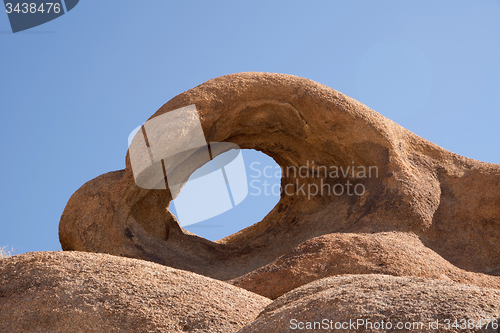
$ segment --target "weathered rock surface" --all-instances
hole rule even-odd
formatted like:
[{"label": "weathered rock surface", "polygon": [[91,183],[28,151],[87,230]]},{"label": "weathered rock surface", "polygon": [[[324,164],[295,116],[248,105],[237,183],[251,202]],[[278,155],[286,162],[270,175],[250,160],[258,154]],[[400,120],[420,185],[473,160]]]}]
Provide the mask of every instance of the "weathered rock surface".
[{"label": "weathered rock surface", "polygon": [[254,319],[271,300],[231,285],[199,275],[140,260],[124,258],[109,255],[78,252],[39,252],[20,255],[0,260],[0,332],[194,332],[234,332]]},{"label": "weathered rock surface", "polygon": [[313,238],[297,246],[290,252],[267,265],[228,282],[235,285],[269,298],[274,299],[296,288],[316,280],[332,276],[347,274],[381,274],[397,276],[427,277],[491,288],[500,289],[500,277],[465,271],[456,267],[428,248],[423,245],[416,235],[399,232],[390,232],[371,234],[331,234]]},{"label": "weathered rock surface", "polygon": [[[301,326],[304,332],[322,331],[349,332],[499,332],[498,327],[490,324],[486,329],[487,319],[500,321],[500,290],[491,289],[425,278],[407,277],[398,277],[383,275],[346,275],[318,280],[287,293],[266,307],[257,320],[240,330],[239,333],[262,332],[297,332]],[[471,328],[456,328],[452,327],[456,318],[461,326],[461,319],[474,320],[475,326],[482,318],[482,328],[477,327]],[[328,325],[334,325],[332,330],[317,330],[307,329],[308,325],[314,325],[314,322],[324,323],[325,318]],[[366,323],[370,322],[373,326],[366,324],[358,326],[349,326],[350,322],[355,322],[362,318]],[[429,328],[429,323],[438,320],[439,329]],[[344,329],[335,329],[335,323],[344,324]],[[398,329],[398,323],[402,323],[402,328]],[[389,323],[393,327],[387,330]],[[406,322],[411,326],[405,328]]]},{"label": "weathered rock surface", "polygon": [[[378,167],[378,177],[358,179],[347,175],[343,181],[363,184],[367,190],[363,196],[337,196],[326,193],[308,198],[302,195],[283,195],[277,205],[261,222],[217,242],[211,242],[183,231],[167,208],[172,198],[169,190],[143,190],[135,184],[128,155],[125,169],[102,175],[86,183],[71,197],[62,215],[59,230],[60,241],[63,249],[106,253],[148,260],[220,279],[227,280],[243,275],[270,263],[312,237],[335,233],[412,232],[419,236],[423,244],[460,269],[500,276],[500,166],[476,161],[457,155],[421,138],[360,103],[330,88],[309,80],[289,75],[262,73],[241,73],[213,79],[179,95],[160,108],[152,117],[195,103],[207,142],[232,142],[244,149],[255,149],[270,155],[283,168],[304,166],[313,161],[320,166],[351,166],[354,160],[355,165]],[[292,175],[282,177],[282,186],[299,183],[308,186],[322,181],[333,184],[331,179],[305,178]],[[178,168],[183,169],[185,162],[180,158]]]}]

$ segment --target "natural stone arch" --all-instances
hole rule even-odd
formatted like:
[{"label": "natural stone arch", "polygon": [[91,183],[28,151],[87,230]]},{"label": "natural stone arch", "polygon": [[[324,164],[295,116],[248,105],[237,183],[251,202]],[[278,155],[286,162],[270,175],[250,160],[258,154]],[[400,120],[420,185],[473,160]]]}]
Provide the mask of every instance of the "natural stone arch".
[{"label": "natural stone arch", "polygon": [[[171,213],[166,209],[171,199],[170,191],[141,189],[135,185],[128,154],[125,170],[108,173],[88,182],[72,196],[60,220],[60,239],[63,249],[108,253],[148,260],[221,279],[228,279],[247,273],[272,261],[298,244],[316,236],[338,232],[364,232],[399,231],[416,233],[428,245],[453,263],[463,268],[489,273],[500,270],[500,248],[483,246],[485,231],[492,243],[500,240],[500,199],[498,193],[500,182],[500,166],[474,161],[449,152],[419,137],[360,103],[330,88],[309,80],[289,75],[262,73],[240,73],[213,79],[175,97],[158,110],[150,119],[188,105],[196,105],[207,142],[231,142],[245,149],[256,149],[272,157],[282,167],[299,167],[313,161],[318,165],[348,166],[353,164],[378,167],[379,177],[361,180],[367,190],[363,196],[314,196],[309,201],[307,197],[282,195],[279,203],[262,221],[216,243],[205,240],[182,230]],[[295,183],[296,179],[284,176],[282,186]],[[318,179],[309,178],[299,180],[308,184],[317,183]],[[469,211],[463,201],[476,206],[476,211]],[[447,236],[453,230],[453,237]]]}]

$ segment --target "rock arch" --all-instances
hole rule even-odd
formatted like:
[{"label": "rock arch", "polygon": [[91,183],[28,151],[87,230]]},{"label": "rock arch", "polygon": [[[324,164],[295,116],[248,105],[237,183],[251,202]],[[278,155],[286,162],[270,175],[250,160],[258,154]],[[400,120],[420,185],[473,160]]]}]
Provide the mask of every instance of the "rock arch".
[{"label": "rock arch", "polygon": [[[295,246],[313,237],[333,233],[370,233],[394,231],[415,233],[429,247],[457,266],[465,269],[492,274],[500,274],[500,166],[476,161],[457,155],[421,138],[355,100],[321,84],[296,76],[266,73],[241,73],[215,78],[177,96],[160,108],[150,119],[188,105],[196,105],[207,142],[231,142],[245,149],[256,149],[272,157],[282,168],[311,165],[312,161],[317,165],[346,167],[351,165],[374,166],[378,167],[378,177],[356,179],[367,188],[363,196],[316,195],[310,198],[299,195],[283,195],[274,209],[260,222],[215,243],[193,235],[181,229],[167,208],[172,198],[168,190],[148,190],[136,187],[127,153],[125,169],[102,175],[86,183],[71,197],[61,217],[59,235],[63,250],[98,252],[143,259],[225,280],[242,275],[269,263]],[[284,176],[282,186],[289,184],[309,186],[321,185],[321,178]]]}]

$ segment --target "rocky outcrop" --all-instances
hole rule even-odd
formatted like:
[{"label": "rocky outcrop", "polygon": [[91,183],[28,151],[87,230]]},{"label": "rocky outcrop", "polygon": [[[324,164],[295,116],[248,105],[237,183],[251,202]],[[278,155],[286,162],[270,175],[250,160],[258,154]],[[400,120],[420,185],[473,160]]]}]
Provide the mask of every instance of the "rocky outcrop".
[{"label": "rocky outcrop", "polygon": [[[23,254],[0,260],[0,332],[238,332],[243,333],[313,331],[319,328],[325,331],[362,332],[499,332],[500,316],[500,290],[428,278],[391,276],[378,274],[344,275],[320,279],[297,288],[272,301],[266,298],[218,280],[144,261],[102,254],[78,252],[40,252]],[[368,266],[374,263],[367,261]]]},{"label": "rocky outcrop", "polygon": [[269,298],[274,299],[298,287],[322,278],[346,274],[383,274],[397,276],[427,277],[491,288],[500,289],[500,277],[470,272],[457,268],[430,249],[424,246],[417,236],[408,233],[394,232],[371,234],[331,234],[313,238],[297,246],[290,252],[267,265],[230,281],[230,283]]},{"label": "rocky outcrop", "polygon": [[[361,196],[324,194],[311,197],[300,195],[283,195],[277,205],[261,222],[217,242],[211,242],[184,231],[167,209],[172,197],[169,190],[151,190],[140,188],[135,184],[128,154],[125,169],[108,173],[86,183],[70,199],[60,220],[59,237],[63,249],[106,253],[147,260],[224,280],[243,275],[270,263],[310,238],[333,233],[372,233],[394,231],[415,233],[424,245],[460,269],[494,275],[500,273],[500,166],[476,161],[449,152],[421,138],[358,102],[330,88],[309,80],[289,75],[262,73],[241,73],[213,79],[174,98],[158,110],[151,119],[185,106],[195,104],[207,142],[231,142],[243,148],[258,150],[271,156],[283,168],[311,165],[312,161],[318,166],[375,166],[378,175],[360,179],[348,173],[343,181],[362,184],[366,190]],[[301,177],[292,174],[282,177],[282,186],[311,186],[333,181],[327,177]],[[191,172],[186,161],[180,158],[174,168]]]},{"label": "rocky outcrop", "polygon": [[253,321],[260,311],[269,303],[268,299],[222,282],[189,272],[183,271],[144,261],[102,254],[75,252],[39,252],[20,255],[0,260],[0,332],[190,332],[233,332]]},{"label": "rocky outcrop", "polygon": [[318,280],[287,293],[266,307],[257,320],[240,330],[239,333],[269,332],[313,332],[317,331],[334,332],[499,332],[500,316],[500,290],[491,289],[432,279],[411,277],[398,277],[383,275],[346,275]]}]

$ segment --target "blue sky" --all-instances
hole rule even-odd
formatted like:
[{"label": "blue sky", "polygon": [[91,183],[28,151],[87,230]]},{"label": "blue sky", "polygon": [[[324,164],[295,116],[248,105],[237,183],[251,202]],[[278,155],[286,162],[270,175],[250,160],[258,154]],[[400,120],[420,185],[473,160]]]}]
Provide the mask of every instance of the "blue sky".
[{"label": "blue sky", "polygon": [[[286,1],[250,2],[222,1],[212,2],[194,1],[173,3],[165,1],[81,1],[72,11],[53,21],[26,31],[12,34],[6,14],[0,14],[0,111],[1,119],[0,210],[0,246],[13,247],[15,253],[60,249],[57,231],[60,216],[71,194],[87,181],[103,173],[123,168],[129,133],[172,97],[209,79],[231,73],[249,71],[277,72],[302,76],[324,84],[356,99],[417,134],[453,152],[486,162],[500,163],[500,63],[500,1],[471,1]],[[245,210],[232,209],[216,223],[238,227],[257,222],[266,212],[257,212],[244,200]],[[262,198],[259,206],[269,211],[275,203],[274,197]],[[199,228],[212,231],[206,237],[217,238],[217,228]],[[262,159],[249,152],[245,162]]]}]

